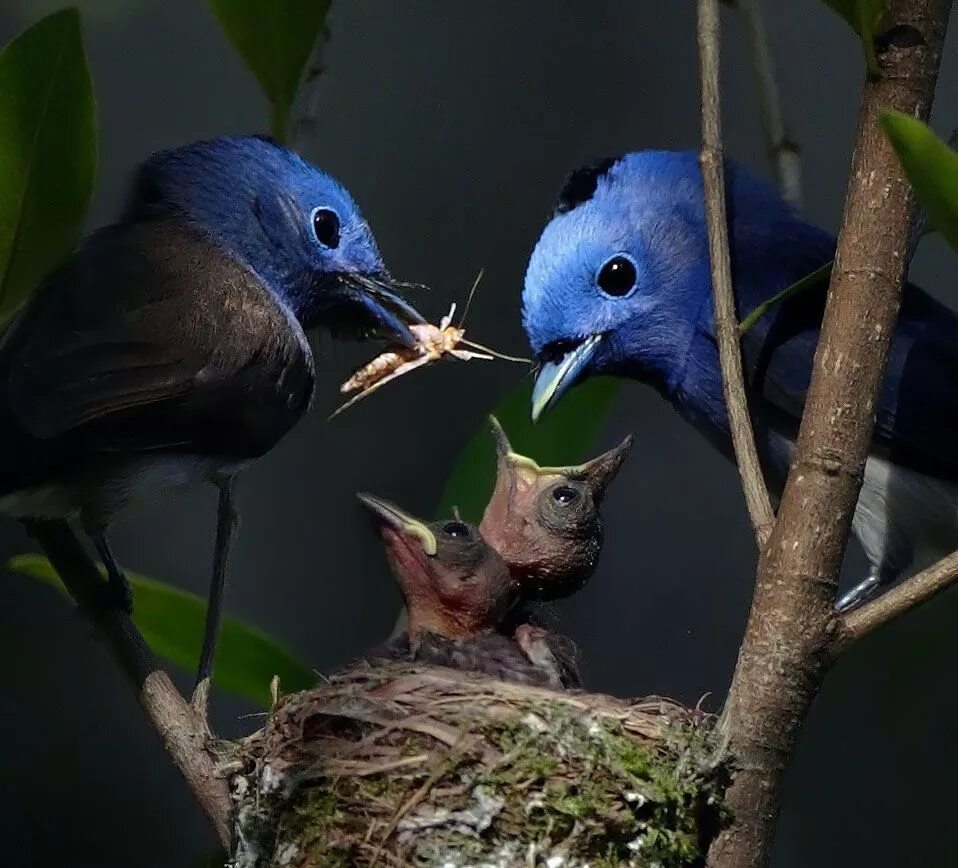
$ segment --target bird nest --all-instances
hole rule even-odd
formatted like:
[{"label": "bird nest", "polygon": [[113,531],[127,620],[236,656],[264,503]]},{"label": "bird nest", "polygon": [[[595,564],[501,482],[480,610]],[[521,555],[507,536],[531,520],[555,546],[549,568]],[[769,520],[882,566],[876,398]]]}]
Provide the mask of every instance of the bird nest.
[{"label": "bird nest", "polygon": [[316,688],[280,699],[263,729],[233,746],[241,772],[235,776],[237,868],[340,866],[442,866],[448,868],[671,866],[703,864],[705,849],[722,824],[725,769],[714,758],[708,715],[656,697],[631,702],[581,693],[560,693],[497,681],[481,675],[409,664],[353,667]]}]

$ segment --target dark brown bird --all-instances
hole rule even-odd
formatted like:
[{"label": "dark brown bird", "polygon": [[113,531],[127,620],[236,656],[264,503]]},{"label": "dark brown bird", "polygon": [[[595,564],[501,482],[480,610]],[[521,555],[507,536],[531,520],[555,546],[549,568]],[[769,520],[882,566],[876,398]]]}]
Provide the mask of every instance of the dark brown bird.
[{"label": "dark brown bird", "polygon": [[599,509],[607,488],[620,469],[632,445],[631,435],[615,448],[581,465],[562,467],[541,467],[532,459],[514,452],[503,429],[495,417],[489,417],[497,453],[497,477],[493,493],[479,527],[483,536],[503,557],[524,599],[550,600],[568,596],[581,588],[594,572],[603,541],[603,526]]},{"label": "dark brown bird", "polygon": [[458,669],[482,672],[506,680],[551,687],[577,686],[578,680],[567,650],[557,644],[554,652],[549,651],[548,634],[533,627],[534,632],[519,631],[520,640],[497,630],[518,598],[518,589],[501,557],[484,539],[477,528],[458,519],[424,523],[394,505],[368,494],[359,494],[359,499],[372,515],[383,538],[391,570],[400,589],[408,614],[407,630],[367,656],[388,659],[410,659]]}]

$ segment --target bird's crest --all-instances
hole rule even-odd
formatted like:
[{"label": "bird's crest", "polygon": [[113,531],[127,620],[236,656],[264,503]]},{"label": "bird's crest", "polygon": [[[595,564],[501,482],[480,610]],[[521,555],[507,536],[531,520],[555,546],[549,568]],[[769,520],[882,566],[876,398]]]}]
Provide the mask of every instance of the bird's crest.
[{"label": "bird's crest", "polygon": [[560,190],[556,205],[556,212],[561,214],[569,212],[579,205],[591,199],[595,192],[599,181],[618,161],[621,157],[604,157],[591,160],[573,171],[568,175]]}]

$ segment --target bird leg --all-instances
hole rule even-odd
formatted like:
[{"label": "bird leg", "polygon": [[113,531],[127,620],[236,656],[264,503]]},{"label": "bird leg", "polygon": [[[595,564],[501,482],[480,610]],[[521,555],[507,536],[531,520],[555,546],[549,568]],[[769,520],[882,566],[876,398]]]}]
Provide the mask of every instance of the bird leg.
[{"label": "bird leg", "polygon": [[217,642],[221,626],[227,578],[227,570],[229,554],[239,523],[239,514],[235,504],[234,484],[236,476],[228,475],[217,480],[219,491],[216,534],[213,565],[213,572],[208,603],[203,642],[195,686],[191,702],[195,712],[206,725],[208,713],[207,708]]},{"label": "bird leg", "polygon": [[868,577],[840,596],[834,605],[834,610],[839,613],[847,612],[858,607],[878,594],[882,584],[878,568],[873,566],[870,570]]},{"label": "bird leg", "polygon": [[132,614],[133,608],[133,592],[129,582],[122,568],[115,557],[103,531],[89,533],[91,539],[105,569],[107,574],[107,591],[110,605],[128,614]]}]

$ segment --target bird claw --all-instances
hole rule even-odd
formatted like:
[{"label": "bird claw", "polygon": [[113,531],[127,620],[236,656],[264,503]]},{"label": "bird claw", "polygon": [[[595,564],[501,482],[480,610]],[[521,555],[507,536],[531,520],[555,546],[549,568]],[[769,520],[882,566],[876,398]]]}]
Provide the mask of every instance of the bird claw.
[{"label": "bird claw", "polygon": [[856,585],[844,594],[839,597],[834,606],[834,612],[843,613],[857,608],[878,594],[881,584],[879,577],[871,575]]}]

